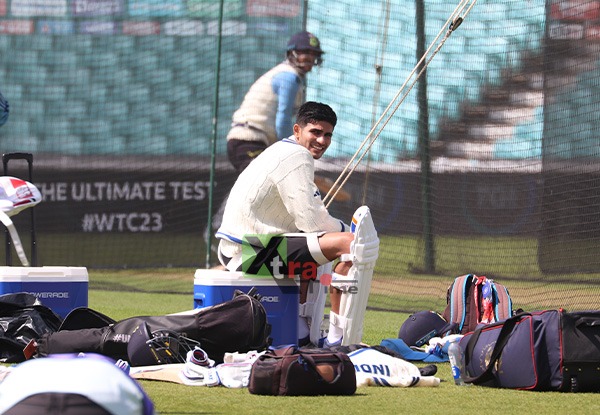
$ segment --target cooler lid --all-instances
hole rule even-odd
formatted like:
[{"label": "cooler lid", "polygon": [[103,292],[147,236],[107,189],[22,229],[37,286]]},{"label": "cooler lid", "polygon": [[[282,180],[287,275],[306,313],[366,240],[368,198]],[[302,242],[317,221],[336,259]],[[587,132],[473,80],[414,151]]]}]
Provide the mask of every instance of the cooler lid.
[{"label": "cooler lid", "polygon": [[242,272],[233,272],[220,270],[206,269],[197,269],[194,275],[194,285],[213,286],[273,286],[278,285],[293,286],[297,285],[296,280],[287,278],[281,280],[277,280],[271,277],[255,276],[256,275],[245,274]]},{"label": "cooler lid", "polygon": [[26,282],[30,281],[49,282],[89,282],[87,267],[72,267],[54,266],[32,267],[0,266],[0,282]]}]

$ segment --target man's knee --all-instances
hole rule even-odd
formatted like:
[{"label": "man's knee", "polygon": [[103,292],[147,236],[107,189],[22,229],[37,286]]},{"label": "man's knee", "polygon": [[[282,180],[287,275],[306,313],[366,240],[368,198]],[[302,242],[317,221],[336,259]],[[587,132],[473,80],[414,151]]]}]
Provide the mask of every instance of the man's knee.
[{"label": "man's knee", "polygon": [[319,237],[319,242],[322,252],[328,259],[333,260],[338,258],[342,255],[350,252],[350,245],[354,239],[354,234],[347,232],[333,232],[329,233],[326,233]]}]

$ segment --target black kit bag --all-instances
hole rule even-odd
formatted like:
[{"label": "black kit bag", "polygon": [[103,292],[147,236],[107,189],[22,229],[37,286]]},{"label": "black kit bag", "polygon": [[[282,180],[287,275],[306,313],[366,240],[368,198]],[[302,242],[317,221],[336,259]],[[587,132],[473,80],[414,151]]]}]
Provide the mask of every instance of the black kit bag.
[{"label": "black kit bag", "polygon": [[253,363],[249,381],[249,393],[263,395],[290,396],[343,395],[353,395],[356,390],[356,375],[354,366],[346,353],[320,349],[299,349],[295,346],[289,346],[278,349],[270,349]]},{"label": "black kit bag", "polygon": [[561,309],[529,313],[521,313],[504,321],[480,327],[462,338],[460,344],[465,354],[466,382],[484,386],[529,390],[576,392],[600,391],[600,311],[566,312]]},{"label": "black kit bag", "polygon": [[150,331],[161,330],[168,330],[198,342],[209,357],[219,363],[223,361],[223,357],[226,352],[247,352],[253,350],[261,351],[269,346],[271,325],[267,323],[267,314],[258,297],[237,291],[233,299],[195,312],[156,316],[139,316],[116,321],[96,311],[85,308],[73,310],[66,318],[58,331],[43,336],[38,342],[38,355],[43,356],[56,353],[71,353],[84,352],[101,354],[117,359],[128,360],[127,348],[131,335],[141,325],[146,323]]},{"label": "black kit bag", "polygon": [[48,333],[56,331],[62,322],[61,317],[44,305],[33,295],[29,293],[22,292],[0,295],[0,362],[9,363],[19,363],[26,359],[23,350],[30,342]]}]

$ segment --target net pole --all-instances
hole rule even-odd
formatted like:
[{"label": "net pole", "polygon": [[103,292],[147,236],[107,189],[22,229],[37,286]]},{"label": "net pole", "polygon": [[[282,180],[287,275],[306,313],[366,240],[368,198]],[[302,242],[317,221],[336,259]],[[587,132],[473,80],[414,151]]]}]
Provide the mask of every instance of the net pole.
[{"label": "net pole", "polygon": [[219,95],[220,75],[221,57],[222,31],[224,0],[220,0],[218,24],[217,43],[217,54],[215,66],[215,82],[213,106],[212,128],[211,151],[210,184],[208,198],[208,218],[206,228],[208,232],[206,251],[206,261],[205,266],[207,269],[211,267],[212,245],[212,231],[213,213],[214,189],[216,154],[219,108]]},{"label": "net pole", "polygon": [[[431,206],[431,183],[432,179],[430,161],[430,148],[429,117],[427,95],[427,73],[425,64],[422,60],[420,66],[423,75],[419,78],[417,94],[418,94],[419,117],[418,132],[419,154],[421,162],[421,194],[424,247],[424,268],[427,273],[435,273],[435,259],[433,235],[433,222]],[[424,0],[417,0],[416,5],[417,60],[425,54],[425,28],[426,14]]]}]

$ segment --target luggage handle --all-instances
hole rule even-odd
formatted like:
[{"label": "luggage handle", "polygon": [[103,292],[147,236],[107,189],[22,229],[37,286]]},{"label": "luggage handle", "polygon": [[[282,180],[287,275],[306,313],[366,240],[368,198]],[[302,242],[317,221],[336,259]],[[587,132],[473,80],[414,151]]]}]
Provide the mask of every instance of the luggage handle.
[{"label": "luggage handle", "polygon": [[[517,323],[523,319],[524,317],[531,316],[531,313],[521,313],[507,319],[502,323],[502,327],[495,344],[488,363],[485,370],[478,376],[475,377],[465,376],[465,382],[469,383],[480,384],[494,379],[492,371],[511,335]],[[475,330],[475,331],[467,343],[465,355],[465,367],[468,365],[474,349],[481,332],[489,326],[482,326]]]},{"label": "luggage handle", "polygon": [[[11,160],[26,160],[28,165],[28,180],[33,183],[32,167],[33,161],[33,153],[17,152],[10,153],[5,153],[2,155],[3,169],[3,175],[8,176],[8,162]],[[37,255],[37,244],[35,232],[35,218],[33,206],[30,210],[31,224],[31,259],[32,257],[31,266],[38,266]],[[12,265],[12,252],[11,248],[12,244],[7,228],[5,235],[6,241],[5,253],[6,261],[6,265]]]},{"label": "luggage handle", "polygon": [[30,166],[33,162],[33,157],[32,153],[16,152],[12,153],[7,153],[3,154],[3,164],[5,169],[4,172],[5,176],[7,171],[6,172],[7,165],[9,160],[15,160],[22,159],[27,161]]},{"label": "luggage handle", "polygon": [[[335,354],[327,354],[326,356],[315,354],[305,354],[301,353],[299,357],[300,363],[305,362],[319,375],[322,379],[330,384],[334,384],[341,378],[343,370],[343,360],[339,355]],[[330,381],[326,380],[321,373],[318,368],[318,363],[337,363],[334,367],[334,378]]]},{"label": "luggage handle", "polygon": [[600,325],[600,316],[596,315],[590,315],[586,316],[579,316],[575,322],[575,326],[577,327],[584,326],[596,326]]}]

